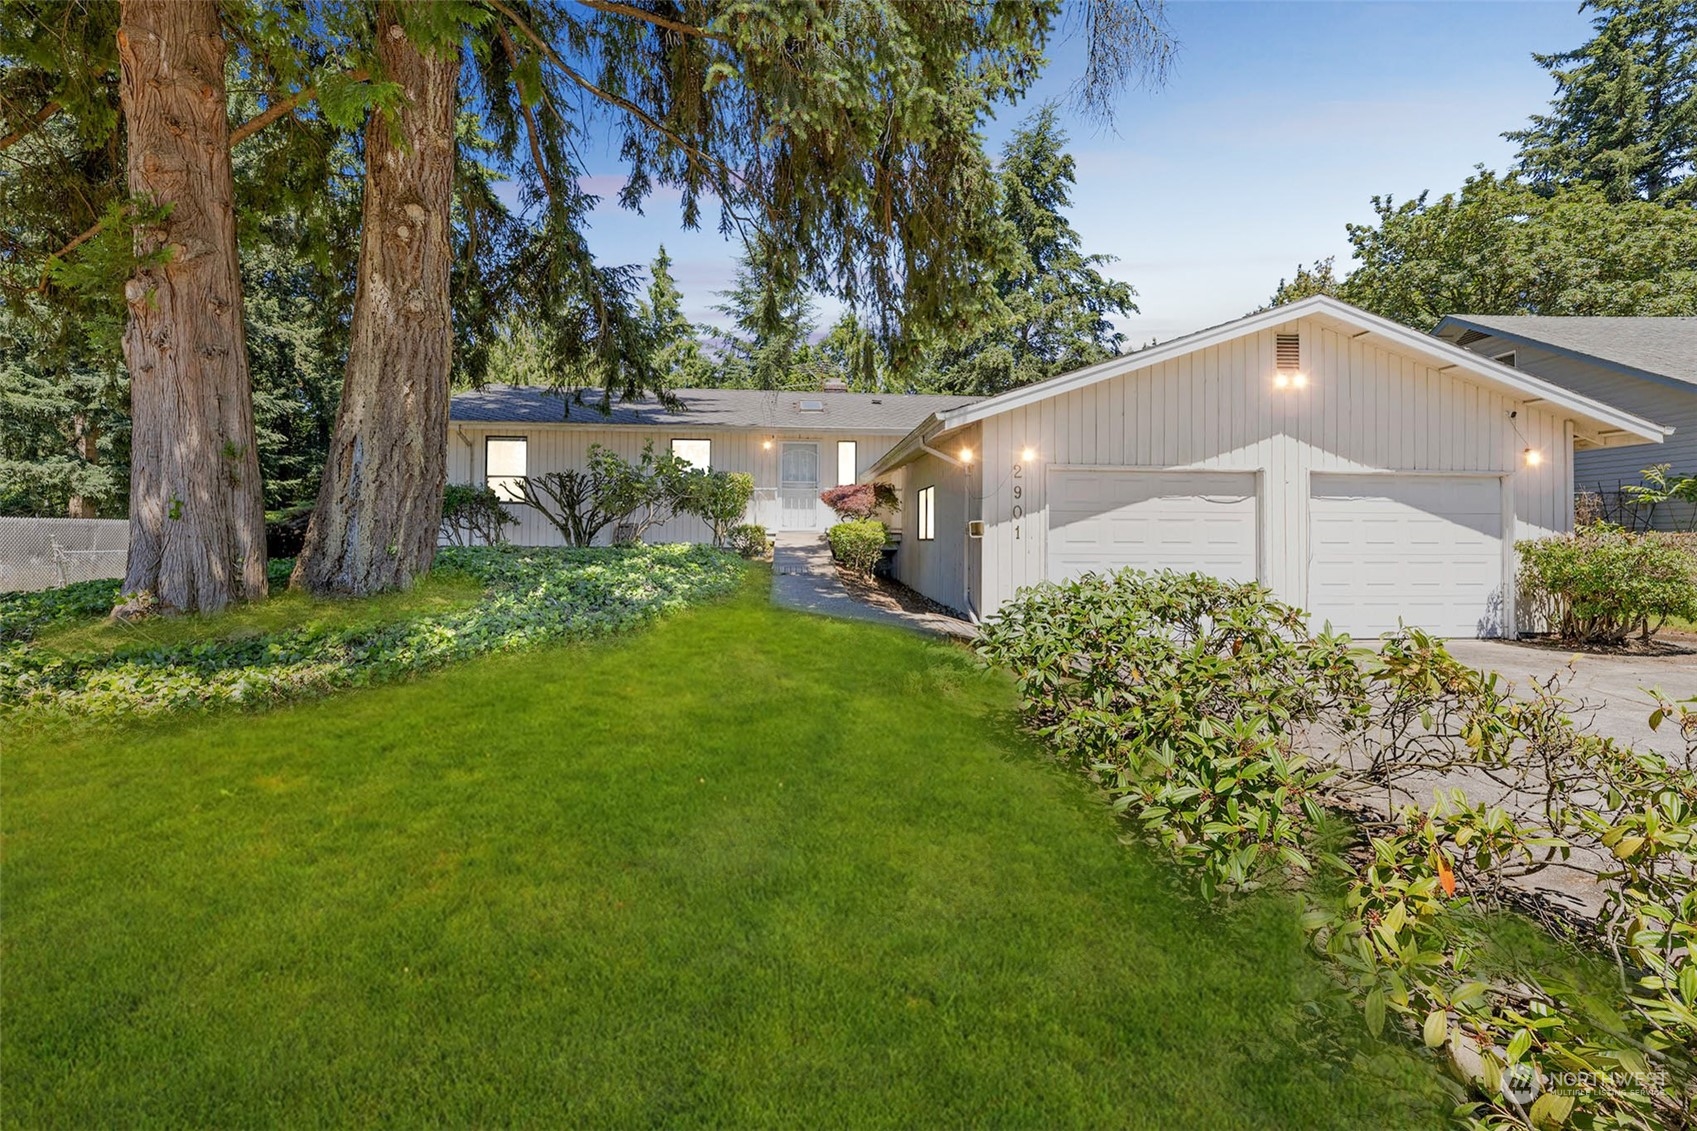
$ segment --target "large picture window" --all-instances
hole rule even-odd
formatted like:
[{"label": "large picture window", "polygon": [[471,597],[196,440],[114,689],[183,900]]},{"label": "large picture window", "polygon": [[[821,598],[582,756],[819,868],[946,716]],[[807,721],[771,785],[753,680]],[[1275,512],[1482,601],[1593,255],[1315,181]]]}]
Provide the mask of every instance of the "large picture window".
[{"label": "large picture window", "polygon": [[671,442],[672,454],[696,470],[707,471],[711,470],[711,440],[705,439],[674,438]]},{"label": "large picture window", "polygon": [[928,486],[919,490],[917,497],[917,536],[919,540],[933,540],[935,536],[935,486]]},{"label": "large picture window", "polygon": [[857,445],[855,441],[839,441],[837,445],[838,477],[837,481],[839,485],[849,485],[857,482]]},{"label": "large picture window", "polygon": [[491,436],[485,440],[485,463],[486,485],[504,501],[515,501],[522,497],[518,487],[527,474],[527,437]]}]

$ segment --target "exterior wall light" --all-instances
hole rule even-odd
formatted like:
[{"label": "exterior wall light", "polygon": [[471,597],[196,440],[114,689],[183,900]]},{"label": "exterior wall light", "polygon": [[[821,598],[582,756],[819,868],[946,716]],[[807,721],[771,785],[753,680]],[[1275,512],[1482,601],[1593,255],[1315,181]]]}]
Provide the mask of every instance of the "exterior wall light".
[{"label": "exterior wall light", "polygon": [[1306,374],[1298,372],[1292,376],[1292,382],[1295,388],[1300,389],[1306,388],[1308,384],[1308,378]]},{"label": "exterior wall light", "polygon": [[1290,378],[1282,372],[1275,375],[1274,382],[1275,387],[1282,390],[1288,388],[1290,384]]},{"label": "exterior wall light", "polygon": [[1034,460],[1036,456],[1035,450],[1031,447],[1027,447],[1022,450],[1021,455],[1022,462],[1030,462]]},{"label": "exterior wall light", "polygon": [[772,447],[772,442],[769,438],[763,442],[762,446],[764,450],[770,450]]},{"label": "exterior wall light", "polygon": [[973,455],[972,450],[968,447],[962,447],[960,454],[960,458],[963,463],[971,463]]},{"label": "exterior wall light", "polygon": [[1541,465],[1543,457],[1540,451],[1531,447],[1527,447],[1523,452],[1523,458],[1526,465],[1530,467],[1536,467]]}]

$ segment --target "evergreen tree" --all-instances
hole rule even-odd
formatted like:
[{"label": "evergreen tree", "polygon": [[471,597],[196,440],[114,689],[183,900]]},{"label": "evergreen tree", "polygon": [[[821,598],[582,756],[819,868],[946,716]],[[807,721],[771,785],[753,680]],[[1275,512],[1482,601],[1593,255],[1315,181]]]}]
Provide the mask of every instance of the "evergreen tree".
[{"label": "evergreen tree", "polygon": [[1041,109],[1018,129],[1004,148],[998,172],[1000,197],[994,231],[1011,250],[990,277],[996,312],[978,325],[959,324],[960,344],[942,347],[931,356],[935,384],[948,391],[989,396],[1118,354],[1123,338],[1110,317],[1137,312],[1132,286],[1105,276],[1099,269],[1115,261],[1112,256],[1084,254],[1081,238],[1066,216],[1076,178],[1074,161],[1066,151],[1067,139],[1052,105]]},{"label": "evergreen tree", "polygon": [[815,300],[804,288],[779,276],[758,250],[742,256],[731,286],[715,309],[732,321],[730,328],[717,331],[721,344],[718,384],[732,387],[771,389],[817,387],[810,340],[817,328]]},{"label": "evergreen tree", "polygon": [[1588,0],[1595,13],[1592,38],[1573,51],[1533,57],[1554,76],[1558,89],[1548,114],[1533,115],[1530,127],[1504,135],[1519,144],[1518,167],[1540,190],[1576,183],[1597,185],[1613,203],[1642,198],[1669,202],[1697,197],[1697,0]]},{"label": "evergreen tree", "polygon": [[638,314],[651,357],[649,363],[660,383],[666,388],[699,386],[712,383],[716,371],[712,360],[706,356],[699,338],[700,329],[683,315],[681,294],[671,273],[672,260],[662,244],[650,268],[650,280],[646,300],[639,303]]}]

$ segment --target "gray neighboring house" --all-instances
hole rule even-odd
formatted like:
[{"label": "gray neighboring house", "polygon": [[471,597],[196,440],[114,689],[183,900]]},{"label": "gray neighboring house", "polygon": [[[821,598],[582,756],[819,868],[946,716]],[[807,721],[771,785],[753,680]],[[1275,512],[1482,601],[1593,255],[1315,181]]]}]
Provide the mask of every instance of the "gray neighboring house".
[{"label": "gray neighboring house", "polygon": [[[1697,476],[1697,317],[1585,317],[1449,315],[1432,331],[1437,337],[1674,430],[1662,444],[1596,448],[1575,452],[1575,488],[1613,494],[1624,484],[1640,483],[1643,469],[1661,463],[1671,464],[1674,472]],[[1650,515],[1654,526],[1686,526],[1691,508],[1669,503]]]}]

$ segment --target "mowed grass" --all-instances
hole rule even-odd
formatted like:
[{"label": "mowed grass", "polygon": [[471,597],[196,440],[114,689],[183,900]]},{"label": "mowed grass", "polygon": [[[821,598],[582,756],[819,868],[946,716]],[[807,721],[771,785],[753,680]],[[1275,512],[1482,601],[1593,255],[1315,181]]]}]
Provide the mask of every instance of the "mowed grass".
[{"label": "mowed grass", "polygon": [[[1434,1121],[1433,1112],[1303,1048],[1315,1031],[1302,1003],[1323,984],[1283,900],[1257,900],[1222,916],[1175,901],[1164,868],[1123,843],[1099,798],[1016,734],[1011,686],[954,647],[879,627],[814,619],[769,608],[757,573],[747,592],[623,639],[486,659],[409,683],[272,712],[6,742],[4,759],[0,1115],[9,1126],[522,1125],[1377,1127]],[[1425,1069],[1393,1052],[1393,1076],[1417,1082]]]}]

